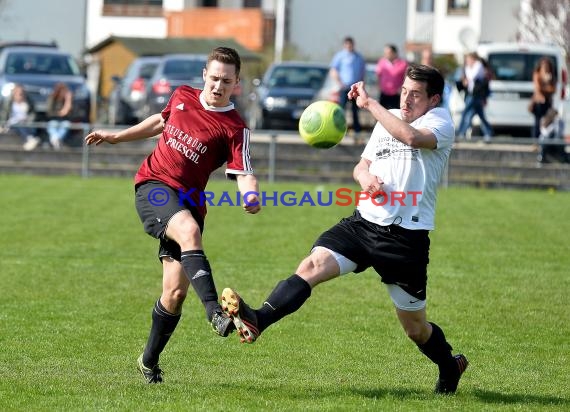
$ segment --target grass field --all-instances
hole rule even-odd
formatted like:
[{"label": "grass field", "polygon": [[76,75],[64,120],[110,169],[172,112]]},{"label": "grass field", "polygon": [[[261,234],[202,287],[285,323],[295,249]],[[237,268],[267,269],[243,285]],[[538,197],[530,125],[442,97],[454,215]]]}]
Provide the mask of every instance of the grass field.
[{"label": "grass field", "polygon": [[[152,305],[161,292],[161,269],[156,256],[156,241],[144,234],[134,208],[131,179],[0,176],[0,206],[4,221],[0,235],[0,409],[4,411],[157,411],[295,411],[299,410],[340,411],[496,410],[501,411],[570,410],[570,318],[567,301],[570,290],[570,194],[535,191],[491,191],[462,188],[441,189],[436,228],[432,235],[427,314],[443,328],[456,351],[465,352],[471,363],[454,397],[432,395],[437,370],[402,333],[386,291],[373,271],[347,276],[319,286],[302,309],[268,329],[254,345],[240,345],[235,335],[223,340],[211,331],[195,295],[188,297],[180,324],[161,359],[165,384],[145,385],[134,366],[148,335]],[[210,207],[205,232],[205,244],[219,291],[227,285],[236,288],[251,304],[258,306],[278,281],[292,274],[318,234],[352,211],[351,207],[267,207],[257,216],[246,215],[236,206]],[[261,187],[266,190],[315,190],[314,186],[284,183]],[[236,191],[231,182],[213,182],[210,191]]]}]

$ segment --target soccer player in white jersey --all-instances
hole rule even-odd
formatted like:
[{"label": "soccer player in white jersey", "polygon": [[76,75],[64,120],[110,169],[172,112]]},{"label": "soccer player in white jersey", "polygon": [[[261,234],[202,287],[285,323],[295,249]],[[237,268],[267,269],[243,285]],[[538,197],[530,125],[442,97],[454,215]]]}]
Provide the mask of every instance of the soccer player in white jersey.
[{"label": "soccer player in white jersey", "polygon": [[243,342],[251,343],[272,324],[299,309],[310,296],[313,288],[319,284],[350,272],[361,272],[370,267],[374,268],[387,288],[396,310],[397,316],[406,334],[440,370],[434,392],[446,394],[455,393],[460,378],[469,363],[463,354],[453,355],[441,327],[427,320],[426,309],[427,267],[429,259],[429,231],[433,230],[437,188],[449,157],[454,137],[454,129],[451,117],[446,109],[438,107],[442,98],[444,79],[436,69],[423,65],[411,65],[407,70],[401,93],[400,108],[387,110],[374,99],[369,97],[362,81],[351,86],[348,97],[356,100],[359,107],[370,111],[378,121],[358,164],[354,168],[353,177],[361,187],[366,200],[360,201],[353,215],[343,219],[317,239],[309,256],[302,261],[293,275],[279,282],[260,308],[255,310],[248,306],[235,290],[227,288],[222,291],[222,307],[233,319]]},{"label": "soccer player in white jersey", "polygon": [[250,162],[249,143],[249,130],[230,101],[230,97],[239,80],[241,61],[237,52],[232,48],[218,47],[210,53],[203,74],[205,83],[203,91],[184,85],[176,89],[162,112],[152,115],[137,125],[119,132],[95,131],[84,138],[87,144],[127,142],[160,135],[155,149],[143,162],[135,177],[135,204],[146,233],[160,240],[158,256],[163,266],[163,291],[153,308],[151,330],[143,353],[138,359],[138,367],[147,383],[162,383],[162,371],[158,365],[159,357],[180,319],[184,300],[191,284],[204,305],[207,317],[215,332],[225,337],[235,328],[231,318],[221,310],[210,266],[203,249],[202,234],[206,212],[205,203],[201,197],[211,173],[226,162],[226,176],[236,180],[240,193],[249,194],[243,205],[245,212],[255,214],[260,210],[258,184]]}]

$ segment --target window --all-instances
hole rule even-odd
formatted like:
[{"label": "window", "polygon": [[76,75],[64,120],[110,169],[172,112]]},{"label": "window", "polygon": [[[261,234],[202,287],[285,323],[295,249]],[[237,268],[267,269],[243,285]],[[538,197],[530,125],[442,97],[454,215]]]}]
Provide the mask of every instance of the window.
[{"label": "window", "polygon": [[260,8],[261,6],[261,0],[244,0],[243,5],[244,8]]},{"label": "window", "polygon": [[467,15],[469,12],[469,0],[448,0],[448,11],[447,9],[448,14],[461,15]]},{"label": "window", "polygon": [[10,53],[7,58],[6,68],[6,72],[10,74],[27,75],[79,75],[80,72],[76,64],[70,56],[62,54],[45,54],[34,52],[18,53]]},{"label": "window", "polygon": [[[544,55],[528,53],[504,52],[506,53],[493,53],[489,54],[488,61],[495,79],[503,81],[532,82],[533,72],[537,62]],[[555,56],[548,56],[551,58],[555,72],[557,72],[557,66]]]},{"label": "window", "polygon": [[434,11],[434,0],[416,0],[416,11],[422,13],[433,13]]},{"label": "window", "polygon": [[163,13],[163,0],[103,0],[103,16],[113,16],[160,17]]}]

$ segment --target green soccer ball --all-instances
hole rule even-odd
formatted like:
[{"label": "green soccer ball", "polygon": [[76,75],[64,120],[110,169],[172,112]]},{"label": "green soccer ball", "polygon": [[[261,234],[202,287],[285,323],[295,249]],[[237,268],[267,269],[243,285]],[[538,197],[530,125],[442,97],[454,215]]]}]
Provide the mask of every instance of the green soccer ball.
[{"label": "green soccer ball", "polygon": [[303,112],[299,121],[299,132],[304,141],[315,148],[329,148],[338,144],[346,134],[347,128],[347,124],[343,109],[338,104],[328,101],[318,101],[309,105]]}]

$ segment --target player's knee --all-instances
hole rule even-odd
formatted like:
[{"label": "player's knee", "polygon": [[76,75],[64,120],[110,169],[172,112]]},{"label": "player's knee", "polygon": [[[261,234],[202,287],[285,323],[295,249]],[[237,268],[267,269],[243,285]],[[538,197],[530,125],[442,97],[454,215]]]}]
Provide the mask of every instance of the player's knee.
[{"label": "player's knee", "polygon": [[182,250],[187,250],[201,248],[201,234],[200,227],[193,218],[189,217],[183,219],[177,219],[170,224],[167,230],[167,236],[178,243]]},{"label": "player's knee", "polygon": [[187,296],[187,289],[179,288],[175,288],[170,290],[164,291],[163,295],[169,306],[175,308],[180,308],[184,302]]},{"label": "player's knee", "polygon": [[188,231],[180,232],[175,240],[179,245],[182,250],[202,250],[200,232],[192,231]]},{"label": "player's knee", "polygon": [[403,325],[404,330],[408,338],[417,344],[422,344],[426,341],[429,336],[429,332],[423,324],[415,322]]},{"label": "player's knee", "polygon": [[296,273],[306,281],[313,287],[318,284],[338,276],[338,266],[330,254],[323,252],[314,252],[303,260],[299,266]]}]

